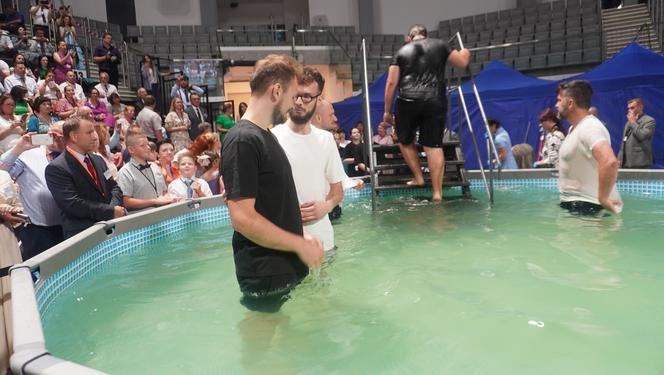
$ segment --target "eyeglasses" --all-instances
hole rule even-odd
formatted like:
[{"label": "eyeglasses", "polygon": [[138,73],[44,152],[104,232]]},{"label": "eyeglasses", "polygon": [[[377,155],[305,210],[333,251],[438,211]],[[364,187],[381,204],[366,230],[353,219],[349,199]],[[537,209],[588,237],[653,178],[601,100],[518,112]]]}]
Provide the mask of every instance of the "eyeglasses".
[{"label": "eyeglasses", "polygon": [[628,110],[634,110],[638,107],[634,106],[630,106],[629,105]]},{"label": "eyeglasses", "polygon": [[312,96],[308,94],[303,94],[301,95],[297,95],[293,97],[294,101],[296,101],[299,99],[301,100],[303,104],[308,104],[312,102],[314,100],[318,98],[321,94],[320,94],[313,96]]}]

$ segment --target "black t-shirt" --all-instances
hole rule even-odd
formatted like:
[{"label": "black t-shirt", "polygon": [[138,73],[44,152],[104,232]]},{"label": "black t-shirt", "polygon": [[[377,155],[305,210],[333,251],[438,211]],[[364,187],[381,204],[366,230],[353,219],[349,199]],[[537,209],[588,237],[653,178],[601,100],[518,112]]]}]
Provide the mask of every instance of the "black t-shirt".
[{"label": "black t-shirt", "polygon": [[438,39],[420,39],[407,44],[401,47],[393,59],[392,64],[400,67],[400,79],[399,81],[400,97],[417,100],[422,99],[437,99],[445,96],[445,66],[450,52],[446,43]]},{"label": "black t-shirt", "polygon": [[343,159],[354,158],[354,163],[349,165],[348,175],[351,177],[360,176],[366,173],[363,171],[356,171],[355,166],[361,163],[364,163],[364,146],[363,142],[356,145],[352,141],[345,146],[344,151]]},{"label": "black t-shirt", "polygon": [[[303,227],[296,190],[289,162],[286,155],[273,134],[246,120],[240,120],[226,135],[222,148],[222,159],[221,170],[228,199],[247,198],[254,198],[256,211],[277,226],[285,230],[303,236]],[[235,230],[233,237],[233,247],[237,277],[258,277],[280,275],[296,275],[300,278],[307,275],[308,267],[293,253],[265,248],[253,242]]]}]

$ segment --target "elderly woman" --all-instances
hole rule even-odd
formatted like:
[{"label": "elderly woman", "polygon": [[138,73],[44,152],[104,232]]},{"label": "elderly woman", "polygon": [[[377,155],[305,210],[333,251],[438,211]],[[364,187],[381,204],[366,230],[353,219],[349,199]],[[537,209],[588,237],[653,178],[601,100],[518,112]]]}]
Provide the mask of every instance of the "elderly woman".
[{"label": "elderly woman", "polygon": [[555,112],[550,109],[545,109],[540,115],[539,119],[544,132],[543,145],[539,156],[539,160],[534,163],[534,167],[547,168],[558,168],[559,158],[559,150],[566,136],[566,131],[560,122]]},{"label": "elderly woman", "polygon": [[75,88],[67,84],[64,88],[64,97],[57,101],[54,107],[54,113],[61,119],[67,119],[73,115],[76,111],[79,104],[76,100],[75,95]]}]

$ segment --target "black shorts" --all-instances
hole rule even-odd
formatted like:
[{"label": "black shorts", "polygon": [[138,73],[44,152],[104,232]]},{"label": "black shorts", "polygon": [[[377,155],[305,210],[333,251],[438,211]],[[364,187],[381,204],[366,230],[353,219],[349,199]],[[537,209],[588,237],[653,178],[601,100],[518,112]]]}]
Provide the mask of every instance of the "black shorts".
[{"label": "black shorts", "polygon": [[595,216],[599,215],[603,213],[603,207],[600,205],[588,202],[582,201],[572,201],[568,202],[561,202],[560,205],[561,208],[566,209],[572,214],[586,216]]},{"label": "black shorts", "polygon": [[291,290],[303,280],[295,275],[272,275],[274,276],[256,277],[237,277],[243,296],[240,301],[247,309],[260,312],[273,313],[279,311],[281,307],[290,297],[289,295]]},{"label": "black shorts", "polygon": [[446,98],[423,100],[414,100],[402,98],[397,98],[396,115],[396,130],[399,143],[404,144],[412,144],[415,140],[416,133],[419,129],[419,142],[422,146],[441,148],[442,144],[445,127],[447,110],[447,105]]}]

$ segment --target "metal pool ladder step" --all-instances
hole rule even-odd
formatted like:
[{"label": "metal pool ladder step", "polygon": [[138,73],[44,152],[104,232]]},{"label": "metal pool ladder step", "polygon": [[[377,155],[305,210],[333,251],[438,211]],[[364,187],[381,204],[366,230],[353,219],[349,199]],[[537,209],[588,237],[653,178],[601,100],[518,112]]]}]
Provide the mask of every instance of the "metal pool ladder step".
[{"label": "metal pool ladder step", "polygon": [[[422,186],[411,186],[406,183],[412,178],[412,174],[405,161],[401,153],[398,145],[373,145],[372,152],[374,177],[373,181],[374,187],[374,199],[376,199],[379,192],[388,190],[405,189],[413,189],[422,188]],[[445,172],[443,178],[443,187],[460,187],[464,197],[470,197],[470,184],[465,176],[465,163],[459,141],[455,140],[447,140],[443,142],[443,150],[445,157]],[[427,167],[427,161],[421,145],[417,145],[420,162],[425,178],[425,183],[424,187],[431,187],[430,178]]]}]

